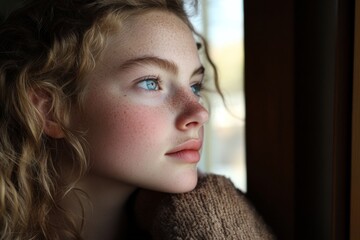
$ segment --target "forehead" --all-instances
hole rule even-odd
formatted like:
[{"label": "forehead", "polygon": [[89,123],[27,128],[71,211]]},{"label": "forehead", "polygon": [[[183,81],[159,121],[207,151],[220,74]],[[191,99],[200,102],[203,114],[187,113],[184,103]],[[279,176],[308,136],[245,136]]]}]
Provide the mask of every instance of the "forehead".
[{"label": "forehead", "polygon": [[174,57],[174,54],[180,54],[184,57],[194,57],[195,53],[197,56],[197,47],[191,29],[178,17],[175,14],[168,12],[156,10],[152,10],[145,13],[130,16],[121,24],[119,24],[119,29],[111,35],[109,39],[103,55],[117,56],[118,60],[124,60],[130,57],[141,55],[161,55],[165,58]]}]

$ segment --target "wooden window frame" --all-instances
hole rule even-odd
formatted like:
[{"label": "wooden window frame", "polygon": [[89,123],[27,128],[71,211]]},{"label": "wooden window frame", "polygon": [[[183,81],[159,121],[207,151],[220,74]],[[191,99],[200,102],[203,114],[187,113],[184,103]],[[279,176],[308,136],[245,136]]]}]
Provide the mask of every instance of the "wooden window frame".
[{"label": "wooden window frame", "polygon": [[360,2],[356,0],[355,11],[355,21],[354,54],[354,68],[353,91],[353,102],[352,143],[352,155],[351,178],[351,194],[350,217],[350,239],[355,240],[360,239],[360,188],[359,190],[360,184]]}]

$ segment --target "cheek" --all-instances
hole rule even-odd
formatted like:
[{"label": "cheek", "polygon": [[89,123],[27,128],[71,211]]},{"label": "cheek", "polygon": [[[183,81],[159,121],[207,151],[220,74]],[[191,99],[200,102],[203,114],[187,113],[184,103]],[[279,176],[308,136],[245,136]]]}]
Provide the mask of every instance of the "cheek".
[{"label": "cheek", "polygon": [[133,157],[139,157],[138,155],[146,153],[157,147],[164,136],[166,122],[169,122],[168,116],[164,110],[156,108],[149,108],[148,106],[126,104],[103,108],[95,114],[93,119],[89,125],[89,139],[90,147],[93,151],[92,156],[98,158],[114,155],[118,159],[129,159]]},{"label": "cheek", "polygon": [[110,129],[109,134],[113,136],[115,139],[119,138],[123,139],[125,143],[132,142],[134,143],[143,141],[150,138],[158,133],[161,125],[164,122],[163,117],[158,111],[142,106],[127,106],[118,111],[114,111],[113,115],[113,119],[110,119],[107,123]]}]

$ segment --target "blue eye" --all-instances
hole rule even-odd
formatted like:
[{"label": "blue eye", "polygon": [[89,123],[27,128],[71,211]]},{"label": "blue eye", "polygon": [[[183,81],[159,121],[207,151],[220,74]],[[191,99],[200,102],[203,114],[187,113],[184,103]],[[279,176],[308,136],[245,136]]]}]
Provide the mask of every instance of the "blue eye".
[{"label": "blue eye", "polygon": [[197,83],[191,86],[192,91],[196,96],[200,96],[200,93],[202,89],[202,83],[200,82],[201,83]]},{"label": "blue eye", "polygon": [[147,79],[143,80],[137,84],[139,87],[144,89],[148,91],[158,91],[159,89],[159,80],[157,79]]}]

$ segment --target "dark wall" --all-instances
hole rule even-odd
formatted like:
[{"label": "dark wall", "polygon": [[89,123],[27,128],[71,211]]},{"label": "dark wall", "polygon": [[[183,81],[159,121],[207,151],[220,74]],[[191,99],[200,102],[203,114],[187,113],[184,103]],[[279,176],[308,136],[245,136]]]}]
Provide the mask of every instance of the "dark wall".
[{"label": "dark wall", "polygon": [[248,195],[280,239],[294,239],[295,215],[295,174],[294,166],[295,162],[294,117],[294,70],[295,66],[294,59],[294,2],[290,0],[275,1],[261,0],[244,0],[245,18],[245,85],[246,107],[246,142]]},{"label": "dark wall", "polygon": [[354,16],[354,0],[244,0],[245,18],[245,83],[246,105],[246,130],[248,189],[249,196],[273,228],[279,239],[349,239],[349,198],[351,150],[351,114]]},{"label": "dark wall", "polygon": [[348,223],[349,173],[351,154],[351,118],[353,49],[354,1],[318,0],[316,1],[296,1],[295,10],[295,102],[295,127],[296,145],[295,152],[296,212],[297,226],[296,235],[297,239],[348,239]]}]

